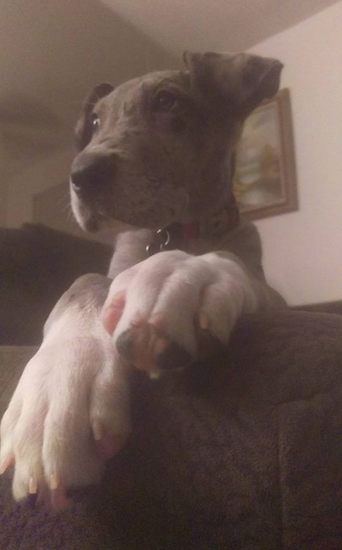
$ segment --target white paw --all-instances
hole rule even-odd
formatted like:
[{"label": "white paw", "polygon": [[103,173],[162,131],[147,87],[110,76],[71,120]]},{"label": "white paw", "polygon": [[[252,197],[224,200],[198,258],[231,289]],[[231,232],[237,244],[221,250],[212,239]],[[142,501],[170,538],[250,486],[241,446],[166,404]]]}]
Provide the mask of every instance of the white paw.
[{"label": "white paw", "polygon": [[102,311],[102,319],[109,333],[113,333],[113,340],[123,358],[132,363],[138,368],[150,371],[158,369],[177,368],[201,356],[203,349],[202,342],[210,337],[218,343],[226,345],[235,322],[242,313],[253,311],[257,308],[257,294],[250,280],[242,267],[233,259],[213,253],[195,257],[180,251],[171,251],[157,254],[118,275],[112,284]]},{"label": "white paw", "polygon": [[71,333],[69,338],[62,338],[61,330],[53,328],[45,339],[40,349],[27,365],[1,422],[1,440],[0,469],[1,473],[14,462],[13,494],[17,501],[30,494],[51,495],[53,505],[59,507],[65,504],[65,489],[71,486],[79,486],[98,482],[103,471],[105,461],[122,447],[130,430],[129,421],[128,385],[125,372],[118,359],[109,336],[102,330],[90,332],[91,336],[81,337]]}]

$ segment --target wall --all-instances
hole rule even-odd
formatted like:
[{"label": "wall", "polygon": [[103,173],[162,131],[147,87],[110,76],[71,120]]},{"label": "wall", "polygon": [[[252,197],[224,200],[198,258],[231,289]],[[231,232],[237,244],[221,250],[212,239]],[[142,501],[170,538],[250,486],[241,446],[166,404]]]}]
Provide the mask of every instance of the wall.
[{"label": "wall", "polygon": [[257,221],[264,245],[264,265],[269,280],[287,299],[290,304],[307,304],[342,299],[342,67],[341,63],[342,41],[342,2],[281,33],[255,46],[252,52],[281,59],[285,65],[281,86],[290,88],[292,105],[299,200],[299,211]]}]

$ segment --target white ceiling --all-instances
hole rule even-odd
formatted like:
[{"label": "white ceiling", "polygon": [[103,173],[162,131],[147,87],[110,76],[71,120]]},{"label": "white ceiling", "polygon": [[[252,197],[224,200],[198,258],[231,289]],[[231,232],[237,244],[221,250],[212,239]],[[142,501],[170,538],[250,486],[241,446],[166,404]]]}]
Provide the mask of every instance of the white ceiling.
[{"label": "white ceiling", "polygon": [[101,0],[115,13],[138,28],[167,50],[176,53],[185,49],[202,50],[237,51],[247,49],[268,37],[305,19],[327,7],[333,4],[338,0]]}]

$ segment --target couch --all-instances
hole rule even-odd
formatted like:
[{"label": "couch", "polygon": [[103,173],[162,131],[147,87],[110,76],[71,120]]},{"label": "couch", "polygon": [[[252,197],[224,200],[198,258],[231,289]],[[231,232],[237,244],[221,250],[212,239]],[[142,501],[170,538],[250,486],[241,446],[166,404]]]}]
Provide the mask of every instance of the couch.
[{"label": "couch", "polygon": [[[10,471],[0,478],[0,548],[4,550],[182,549],[305,550],[342,550],[342,315],[288,310],[280,313],[251,316],[241,320],[233,334],[229,348],[207,363],[194,365],[189,371],[172,375],[159,381],[151,381],[137,373],[132,382],[134,427],[129,443],[121,453],[109,462],[105,477],[101,486],[73,492],[73,508],[58,514],[28,502],[14,504],[10,492]],[[24,364],[34,351],[32,347],[1,347],[0,404],[3,409]]]}]

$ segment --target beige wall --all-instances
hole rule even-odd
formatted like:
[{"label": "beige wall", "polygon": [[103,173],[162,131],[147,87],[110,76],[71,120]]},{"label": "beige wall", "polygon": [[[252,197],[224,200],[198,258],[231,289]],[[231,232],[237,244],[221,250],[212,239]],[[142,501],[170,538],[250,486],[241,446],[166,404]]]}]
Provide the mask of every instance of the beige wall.
[{"label": "beige wall", "polygon": [[289,87],[291,92],[299,198],[299,211],[258,221],[257,225],[261,233],[264,245],[264,264],[269,279],[283,294],[291,304],[305,304],[342,299],[342,7],[342,2],[339,3],[296,26],[257,45],[252,51],[260,54],[277,57],[285,63],[282,81],[283,87]]}]

